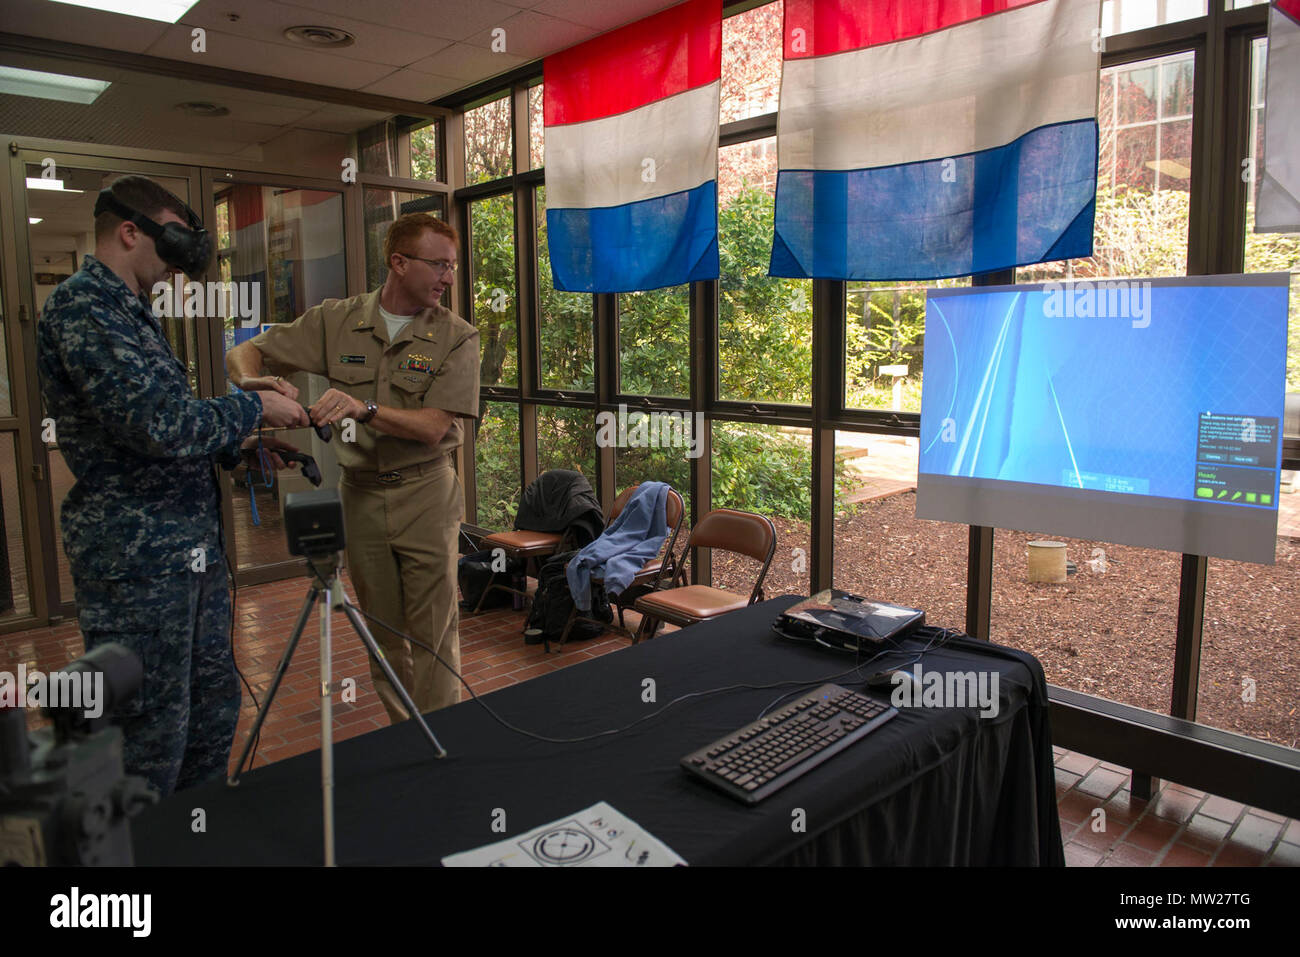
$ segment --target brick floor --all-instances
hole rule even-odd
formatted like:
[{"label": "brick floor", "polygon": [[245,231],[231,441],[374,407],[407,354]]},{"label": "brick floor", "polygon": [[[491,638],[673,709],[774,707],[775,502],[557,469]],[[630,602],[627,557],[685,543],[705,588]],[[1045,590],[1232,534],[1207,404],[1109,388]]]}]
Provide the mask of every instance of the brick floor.
[{"label": "brick floor", "polygon": [[[1300,822],[1166,781],[1149,802],[1131,795],[1129,771],[1082,754],[1054,747],[1057,799],[1067,863],[1071,866],[1300,866]],[[612,632],[548,655],[542,645],[526,645],[521,638],[524,613],[506,610],[461,617],[462,669],[474,692],[484,694],[626,647],[630,640]],[[236,662],[260,701],[273,677],[306,592],[305,578],[246,588],[237,595],[235,639]],[[262,730],[254,765],[259,766],[317,749],[319,628],[315,616],[305,633]],[[355,697],[336,698],[334,737],[338,741],[388,725],[387,716],[374,698],[365,650],[342,615],[333,615],[334,681],[341,690],[347,678],[355,682]],[[43,670],[59,667],[82,653],[82,639],[74,621],[0,637],[0,669],[12,671],[21,663]],[[245,692],[232,767],[257,710]],[[638,615],[628,613],[628,625],[635,630]]]}]

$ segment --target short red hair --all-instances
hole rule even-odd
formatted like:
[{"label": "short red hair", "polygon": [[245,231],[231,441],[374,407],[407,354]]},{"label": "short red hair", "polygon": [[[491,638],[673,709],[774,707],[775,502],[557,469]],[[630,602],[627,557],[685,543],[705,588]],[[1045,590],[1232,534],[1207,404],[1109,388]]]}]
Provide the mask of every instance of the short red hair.
[{"label": "short red hair", "polygon": [[457,231],[450,225],[427,212],[411,212],[398,217],[390,226],[385,239],[384,249],[386,265],[391,265],[391,255],[403,252],[399,247],[409,248],[408,241],[417,240],[426,229],[450,239],[454,245],[460,243]]}]

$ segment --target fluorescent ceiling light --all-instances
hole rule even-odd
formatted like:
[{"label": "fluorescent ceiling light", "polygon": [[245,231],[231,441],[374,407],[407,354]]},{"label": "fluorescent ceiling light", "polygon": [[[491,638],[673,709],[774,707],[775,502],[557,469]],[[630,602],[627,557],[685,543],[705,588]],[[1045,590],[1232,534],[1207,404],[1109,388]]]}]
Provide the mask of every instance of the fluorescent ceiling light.
[{"label": "fluorescent ceiling light", "polygon": [[43,218],[39,217],[29,217],[29,225],[35,225],[43,222]]},{"label": "fluorescent ceiling light", "polygon": [[64,4],[138,17],[169,23],[176,23],[195,4],[195,0],[52,0]]},{"label": "fluorescent ceiling light", "polygon": [[66,192],[67,193],[80,193],[84,190],[64,188],[63,180],[55,179],[48,179],[41,177],[26,177],[26,185],[27,189],[35,189]]},{"label": "fluorescent ceiling light", "polygon": [[50,99],[83,104],[92,104],[108,86],[111,82],[74,76],[43,72],[4,66],[0,66],[0,92],[21,96]]}]

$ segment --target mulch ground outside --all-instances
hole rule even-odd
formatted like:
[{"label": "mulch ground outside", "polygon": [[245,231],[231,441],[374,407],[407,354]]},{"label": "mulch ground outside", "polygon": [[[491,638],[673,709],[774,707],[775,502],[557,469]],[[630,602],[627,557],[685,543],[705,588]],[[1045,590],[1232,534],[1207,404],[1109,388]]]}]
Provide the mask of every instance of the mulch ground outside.
[{"label": "mulch ground outside", "polygon": [[[1065,538],[1048,534],[1000,530],[995,532],[991,639],[1035,654],[1053,684],[1167,714],[1170,707],[1181,556],[1168,552]],[[1209,561],[1197,721],[1295,748],[1300,737],[1300,541],[1280,537],[1274,566],[1217,560]],[[872,598],[925,609],[928,623],[964,630],[968,527],[915,518],[915,493],[907,492],[864,504],[834,524],[836,586]],[[777,518],[778,548],[764,587],[767,596],[808,593],[808,572],[794,548],[809,549],[809,524]],[[1027,542],[1042,539],[1062,541],[1079,570],[1060,585],[1028,582]],[[715,584],[742,592],[752,587],[758,563],[732,556],[714,555]],[[1106,572],[1096,573],[1087,566],[1097,547],[1105,550]]]}]

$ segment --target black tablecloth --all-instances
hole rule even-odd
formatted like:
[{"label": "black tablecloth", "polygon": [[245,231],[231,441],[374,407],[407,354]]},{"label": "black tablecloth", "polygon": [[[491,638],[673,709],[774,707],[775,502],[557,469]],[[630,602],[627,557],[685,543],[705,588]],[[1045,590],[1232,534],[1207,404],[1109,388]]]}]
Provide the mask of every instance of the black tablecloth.
[{"label": "black tablecloth", "polygon": [[[772,864],[1063,864],[1043,673],[1032,655],[961,637],[923,656],[922,670],[997,671],[1001,704],[997,717],[980,718],[975,709],[910,708],[814,771],[751,809],[680,771],[680,757],[753,719],[790,689],[732,690],[683,701],[629,731],[578,744],[547,744],[508,731],[471,700],[433,714],[427,720],[450,754],[439,761],[413,722],[352,738],[335,746],[337,860],[341,864],[436,864],[446,855],[499,841],[606,800],[694,865]],[[737,684],[807,681],[809,690],[826,679],[860,690],[863,677],[834,675],[854,666],[853,658],[791,643],[770,631],[777,614],[798,599],[787,596],[502,690],[482,699],[507,722],[549,737],[575,737],[628,724],[683,694]],[[175,795],[133,821],[136,863],[142,865],[213,864],[319,864],[323,859],[318,751],[249,772],[236,789],[219,782]],[[913,650],[861,668],[861,676],[911,661]],[[206,830],[193,832],[194,808],[204,809]],[[655,703],[644,702],[646,678],[653,679]],[[795,810],[802,809],[806,830],[795,831]],[[506,832],[492,830],[504,810]]]}]

